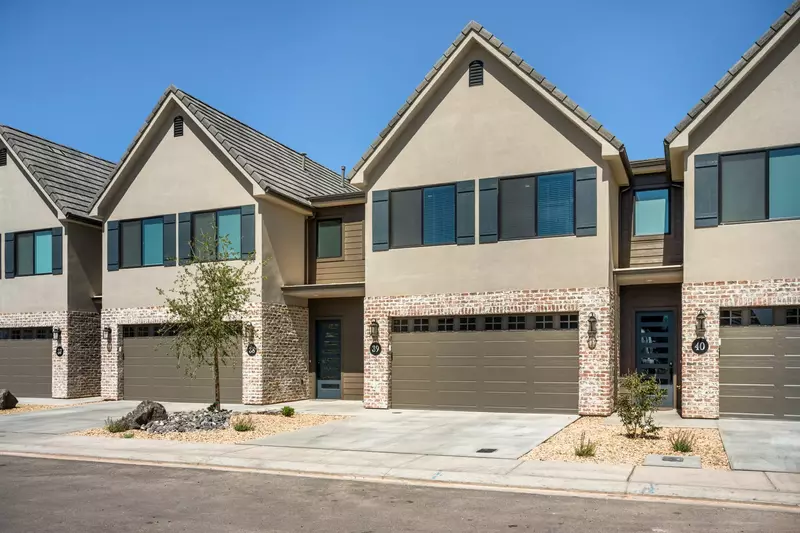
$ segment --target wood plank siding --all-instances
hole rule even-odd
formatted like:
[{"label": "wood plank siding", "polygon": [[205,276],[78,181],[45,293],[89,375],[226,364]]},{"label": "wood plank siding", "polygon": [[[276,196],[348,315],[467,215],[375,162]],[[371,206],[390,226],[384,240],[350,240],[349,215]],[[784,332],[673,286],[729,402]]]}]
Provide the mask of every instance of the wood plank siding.
[{"label": "wood plank siding", "polygon": [[[364,253],[364,205],[355,205],[320,209],[316,218],[310,222],[309,235],[309,252],[310,262],[309,283],[314,284],[346,283],[363,282],[365,278]],[[342,256],[338,258],[317,258],[317,245],[316,224],[318,220],[340,219],[342,223]]]}]

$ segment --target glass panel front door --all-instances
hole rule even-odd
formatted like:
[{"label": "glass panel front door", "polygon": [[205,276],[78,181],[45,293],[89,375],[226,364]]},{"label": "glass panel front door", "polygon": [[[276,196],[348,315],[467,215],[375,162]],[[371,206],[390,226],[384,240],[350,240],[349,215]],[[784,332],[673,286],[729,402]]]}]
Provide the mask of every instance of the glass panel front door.
[{"label": "glass panel front door", "polygon": [[662,402],[662,407],[674,407],[674,373],[675,351],[674,330],[675,324],[673,311],[648,311],[636,313],[636,366],[637,372],[653,376],[662,388],[668,391]]},{"label": "glass panel front door", "polygon": [[322,399],[341,399],[341,320],[320,320],[316,322],[317,398]]}]

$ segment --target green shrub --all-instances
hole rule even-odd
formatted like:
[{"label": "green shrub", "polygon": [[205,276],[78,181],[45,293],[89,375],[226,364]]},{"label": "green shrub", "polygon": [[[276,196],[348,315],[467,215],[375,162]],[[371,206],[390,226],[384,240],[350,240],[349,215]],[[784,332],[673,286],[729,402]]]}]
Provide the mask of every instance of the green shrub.
[{"label": "green shrub", "polygon": [[580,443],[574,448],[574,452],[576,456],[581,457],[594,457],[596,454],[596,443],[592,442],[590,439],[586,439],[586,434],[582,431]]},{"label": "green shrub", "polygon": [[281,411],[281,414],[286,417],[290,417],[294,416],[295,412],[295,408],[288,406],[284,406]]},{"label": "green shrub", "polygon": [[130,430],[128,423],[123,419],[125,418],[115,419],[109,417],[106,421],[104,426],[107,431],[111,433],[121,433]]},{"label": "green shrub", "polygon": [[688,453],[692,452],[696,443],[696,436],[692,434],[689,430],[681,429],[671,433],[669,437],[669,440],[673,450],[677,452]]},{"label": "green shrub", "polygon": [[236,432],[245,432],[254,430],[255,425],[251,415],[247,414],[248,415],[239,415],[232,419],[232,426]]},{"label": "green shrub", "polygon": [[135,438],[134,437],[134,433],[132,432],[127,432],[122,434],[122,438],[127,439]]},{"label": "green shrub", "polygon": [[660,388],[654,377],[643,374],[630,374],[622,378],[617,403],[618,414],[625,428],[628,437],[632,438],[643,437],[656,437],[661,428],[654,423],[653,415],[660,405],[663,398],[666,394],[666,390]]}]

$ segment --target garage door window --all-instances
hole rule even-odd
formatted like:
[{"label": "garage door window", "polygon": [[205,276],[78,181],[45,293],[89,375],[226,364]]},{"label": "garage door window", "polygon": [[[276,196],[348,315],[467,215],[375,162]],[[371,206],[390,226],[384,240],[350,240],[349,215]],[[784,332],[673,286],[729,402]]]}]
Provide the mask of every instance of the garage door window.
[{"label": "garage door window", "polygon": [[539,330],[542,329],[553,329],[554,325],[554,317],[551,315],[546,315],[542,316],[535,316],[535,329]]},{"label": "garage door window", "polygon": [[393,319],[392,324],[392,332],[409,332],[409,323],[408,319]]},{"label": "garage door window", "polygon": [[502,316],[491,316],[485,318],[485,330],[502,330]]},{"label": "garage door window", "polygon": [[460,317],[459,320],[459,331],[473,331],[477,330],[477,321],[476,317]]},{"label": "garage door window", "polygon": [[498,315],[457,317],[449,316],[418,317],[410,318],[393,318],[391,322],[391,329],[393,333],[410,333],[468,331],[508,331],[543,330],[569,330],[578,329],[578,313],[569,313],[561,315],[537,315],[533,314],[519,315]]},{"label": "garage door window", "polygon": [[4,328],[0,330],[0,340],[43,340],[52,339],[52,328]]},{"label": "garage door window", "polygon": [[787,324],[794,325],[800,325],[800,308],[791,308],[786,310],[786,320]]},{"label": "garage door window", "polygon": [[519,316],[508,316],[508,330],[522,330],[526,329],[526,317],[523,315]]},{"label": "garage door window", "polygon": [[414,319],[413,328],[413,332],[425,332],[429,331],[429,319]]},{"label": "garage door window", "polygon": [[578,329],[578,314],[570,314],[568,315],[560,315],[560,320],[559,324],[561,329]]},{"label": "garage door window", "polygon": [[729,308],[720,310],[720,326],[725,328],[730,327],[746,327],[769,326],[800,325],[800,308],[772,307],[755,307],[753,308]]},{"label": "garage door window", "polygon": [[450,317],[446,318],[437,318],[437,331],[454,331],[454,318]]}]

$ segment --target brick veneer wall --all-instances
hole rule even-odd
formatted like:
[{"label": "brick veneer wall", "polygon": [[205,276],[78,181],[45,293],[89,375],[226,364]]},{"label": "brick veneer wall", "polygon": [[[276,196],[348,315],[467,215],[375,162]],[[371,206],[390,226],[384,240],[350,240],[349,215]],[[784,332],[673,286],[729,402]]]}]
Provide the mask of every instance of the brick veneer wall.
[{"label": "brick veneer wall", "polygon": [[[100,395],[99,313],[53,311],[51,312],[0,314],[0,328],[51,328],[56,327],[61,330],[61,340],[53,339],[51,356],[52,364],[52,398],[76,398]],[[63,355],[59,357],[55,354],[59,345],[63,348]]]},{"label": "brick veneer wall", "polygon": [[[681,415],[686,418],[719,418],[719,388],[720,308],[733,307],[800,305],[800,278],[751,281],[722,281],[682,284],[682,352]],[[701,309],[706,315],[706,338],[709,343],[709,350],[703,355],[695,354],[690,347],[696,336],[696,317]]]},{"label": "brick veneer wall", "polygon": [[[247,355],[246,350],[250,340],[245,336],[242,343],[242,358],[236,362],[242,365],[242,403],[256,405],[288,401],[308,398],[308,308],[263,303],[252,303],[243,315],[231,318],[251,325],[253,329],[253,343],[259,348],[256,356]],[[168,319],[166,307],[103,309],[101,329],[111,327],[111,342],[102,340],[101,347],[102,373],[102,396],[106,399],[123,399],[123,393],[122,326],[137,324],[160,324]]]},{"label": "brick veneer wall", "polygon": [[[579,412],[585,415],[608,415],[613,411],[614,377],[617,357],[615,335],[616,296],[609,287],[565,289],[508,291],[484,293],[460,293],[405,296],[366,297],[364,301],[365,346],[364,373],[364,405],[368,408],[388,408],[391,404],[391,362],[388,348],[391,336],[391,318],[452,315],[579,312],[579,354],[580,358],[579,391]],[[369,325],[376,320],[380,328],[379,341],[384,349],[379,356],[369,354],[369,345],[374,341],[369,332]],[[588,315],[593,312],[597,319],[597,345],[592,351],[588,347]]]}]

